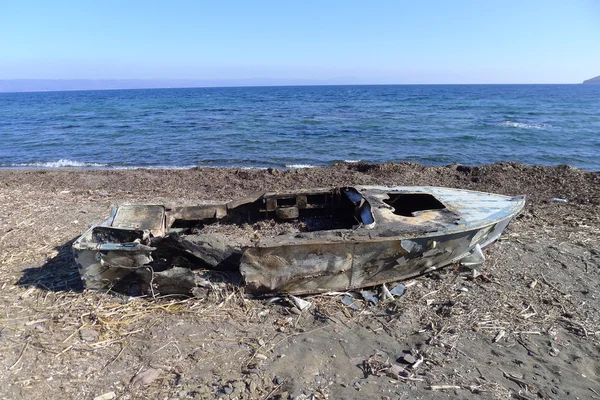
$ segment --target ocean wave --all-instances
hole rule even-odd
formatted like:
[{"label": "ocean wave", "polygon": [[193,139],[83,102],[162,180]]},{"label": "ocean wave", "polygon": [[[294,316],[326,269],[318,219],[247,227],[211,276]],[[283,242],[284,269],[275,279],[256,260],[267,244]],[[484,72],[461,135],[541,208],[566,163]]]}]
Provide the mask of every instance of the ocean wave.
[{"label": "ocean wave", "polygon": [[104,167],[108,166],[106,164],[96,163],[91,163],[75,161],[67,159],[59,159],[58,161],[44,162],[27,163],[17,164],[11,164],[10,167],[28,167],[51,168],[58,168],[73,167],[77,168]]},{"label": "ocean wave", "polygon": [[316,167],[315,165],[305,164],[286,164],[285,167],[291,169],[301,169],[310,168],[314,168]]},{"label": "ocean wave", "polygon": [[542,123],[524,123],[507,120],[500,123],[496,124],[497,126],[513,128],[530,129],[544,129],[550,126],[550,125]]},{"label": "ocean wave", "polygon": [[177,170],[185,170],[197,167],[194,165],[175,166],[163,165],[113,165],[101,163],[82,162],[66,159],[61,159],[57,161],[10,164],[0,164],[0,167],[19,168],[42,168],[46,169],[63,168],[80,168],[97,169],[126,170],[146,169],[157,170],[164,170],[168,169]]},{"label": "ocean wave", "polygon": [[168,166],[164,165],[154,166],[147,165],[127,166],[121,166],[115,165],[117,166],[111,166],[107,168],[114,170],[135,170],[139,169],[160,170],[184,170],[191,169],[197,167],[196,165],[176,166]]},{"label": "ocean wave", "polygon": [[349,159],[347,160],[342,160],[346,163],[358,163],[362,161],[363,160],[355,160]]}]

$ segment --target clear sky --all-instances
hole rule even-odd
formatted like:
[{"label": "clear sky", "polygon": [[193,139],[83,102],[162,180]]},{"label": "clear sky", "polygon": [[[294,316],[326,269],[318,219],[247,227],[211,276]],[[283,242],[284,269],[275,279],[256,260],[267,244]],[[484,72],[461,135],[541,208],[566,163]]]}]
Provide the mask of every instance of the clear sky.
[{"label": "clear sky", "polygon": [[379,1],[329,0],[274,1],[226,0],[198,1],[108,0],[96,1],[0,0],[0,79],[74,79],[162,78],[189,79],[240,79],[255,78],[351,81],[357,83],[576,83],[600,74],[600,0],[411,0]]}]

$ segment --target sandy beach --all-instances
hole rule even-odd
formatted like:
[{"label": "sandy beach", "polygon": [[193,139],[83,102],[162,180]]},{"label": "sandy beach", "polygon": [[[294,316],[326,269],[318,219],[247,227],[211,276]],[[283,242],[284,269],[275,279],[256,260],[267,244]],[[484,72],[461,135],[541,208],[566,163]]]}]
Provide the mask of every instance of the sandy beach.
[{"label": "sandy beach", "polygon": [[[472,167],[457,165],[434,167],[415,164],[341,164],[335,166],[282,171],[277,169],[196,168],[183,170],[0,170],[0,398],[57,399],[167,399],[359,399],[439,398],[600,399],[600,174],[566,166],[546,167],[509,163]],[[229,288],[201,300],[173,297],[150,299],[84,291],[71,252],[71,242],[92,224],[105,220],[112,206],[123,203],[192,204],[208,200],[229,200],[255,191],[322,187],[353,184],[426,185],[454,187],[511,195],[527,195],[527,207],[512,223],[499,242],[487,249],[485,266],[474,275],[452,267],[406,282],[406,295],[376,306],[360,302],[358,311],[347,308],[338,296],[305,296],[313,305],[302,313],[285,300],[249,299],[240,288]],[[386,371],[392,366],[404,369],[401,376],[393,379]]]}]

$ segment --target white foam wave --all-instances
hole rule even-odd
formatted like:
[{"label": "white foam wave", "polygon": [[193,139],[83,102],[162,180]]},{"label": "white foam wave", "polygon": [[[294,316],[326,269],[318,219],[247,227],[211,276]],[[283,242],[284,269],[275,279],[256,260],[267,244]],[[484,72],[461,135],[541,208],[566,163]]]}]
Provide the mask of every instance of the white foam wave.
[{"label": "white foam wave", "polygon": [[346,163],[358,163],[362,161],[363,160],[342,160]]},{"label": "white foam wave", "polygon": [[75,161],[67,159],[59,159],[58,161],[44,162],[29,163],[19,164],[14,164],[11,166],[18,167],[29,167],[52,168],[58,168],[73,167],[77,168],[94,167],[106,167],[106,164],[94,163],[90,163]]},{"label": "white foam wave", "polygon": [[119,170],[136,170],[140,169],[159,170],[184,170],[191,169],[197,167],[194,165],[191,165],[187,166],[115,166],[110,168],[110,169]]},{"label": "white foam wave", "polygon": [[497,124],[498,126],[514,128],[529,129],[544,129],[548,127],[550,125],[542,123],[535,124],[537,123],[524,123],[507,120]]},{"label": "white foam wave", "polygon": [[18,164],[2,165],[6,167],[19,168],[46,168],[50,169],[55,168],[93,168],[117,170],[133,170],[140,169],[163,170],[171,169],[172,170],[187,170],[196,167],[195,165],[177,166],[160,165],[158,166],[144,166],[140,165],[134,166],[110,166],[109,164],[97,163],[83,162],[66,159],[61,159],[56,161],[46,162],[22,163]]},{"label": "white foam wave", "polygon": [[284,167],[291,169],[300,169],[309,168],[313,168],[317,167],[315,165],[305,164],[288,164]]}]

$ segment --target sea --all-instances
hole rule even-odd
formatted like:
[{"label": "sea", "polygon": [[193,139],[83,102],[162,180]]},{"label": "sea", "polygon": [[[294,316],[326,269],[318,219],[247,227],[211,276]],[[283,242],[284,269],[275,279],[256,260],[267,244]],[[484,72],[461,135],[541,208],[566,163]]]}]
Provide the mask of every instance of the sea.
[{"label": "sea", "polygon": [[355,86],[238,87],[7,93],[0,93],[0,168],[100,169],[223,167],[264,168],[308,168],[342,162],[414,162],[430,165],[466,164],[477,165],[507,161],[541,165],[567,164],[591,171],[600,171],[600,85],[363,85]]}]

